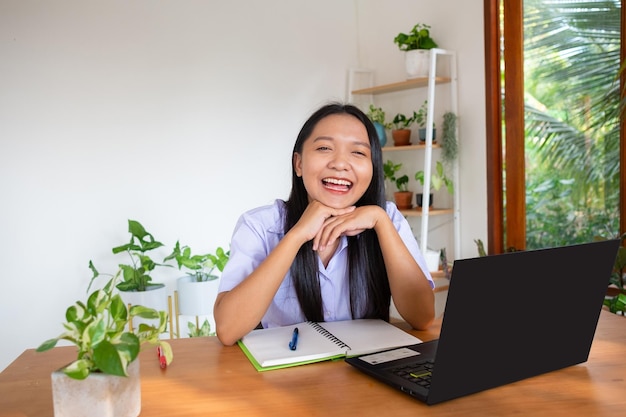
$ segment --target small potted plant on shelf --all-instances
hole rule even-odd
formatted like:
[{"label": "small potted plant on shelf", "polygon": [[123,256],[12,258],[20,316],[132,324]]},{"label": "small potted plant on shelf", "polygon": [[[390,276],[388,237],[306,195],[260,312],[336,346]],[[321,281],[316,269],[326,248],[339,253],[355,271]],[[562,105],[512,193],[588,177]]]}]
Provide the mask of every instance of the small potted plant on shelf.
[{"label": "small potted plant on shelf", "polygon": [[[43,352],[53,348],[61,340],[69,341],[78,347],[77,359],[52,374],[52,391],[54,412],[55,416],[93,415],[138,416],[141,410],[141,396],[138,355],[142,346],[146,344],[157,346],[161,367],[165,367],[173,361],[173,352],[168,342],[160,340],[160,335],[165,331],[168,320],[168,313],[139,305],[128,307],[119,294],[115,292],[115,287],[122,273],[121,268],[103,287],[92,292],[85,302],[78,301],[67,309],[65,316],[67,321],[64,325],[65,332],[55,338],[46,341],[37,348],[37,352]],[[140,324],[135,331],[129,331],[131,322],[139,317],[157,320],[157,325]],[[90,261],[89,266],[94,275],[90,284],[100,275]]]},{"label": "small potted plant on shelf", "polygon": [[408,34],[400,33],[394,38],[394,43],[398,46],[400,50],[405,52],[405,62],[407,78],[427,77],[429,73],[430,55],[427,51],[438,46],[436,42],[431,38],[430,33],[431,28],[428,24],[417,23]]},{"label": "small potted plant on shelf", "polygon": [[386,130],[390,127],[390,123],[385,122],[385,113],[382,108],[376,107],[371,103],[367,114],[369,119],[372,121],[376,129],[381,147],[385,145],[387,141]]},{"label": "small potted plant on shelf", "polygon": [[[419,132],[419,138],[420,142],[426,142],[426,126],[428,111],[428,103],[426,99],[422,105],[419,109],[415,114],[415,122],[419,127],[418,134]],[[432,143],[436,143],[436,131],[435,124],[433,121],[432,138]]]},{"label": "small potted plant on shelf", "polygon": [[416,116],[417,118],[417,113],[413,111],[413,115],[409,117],[401,113],[396,114],[391,124],[392,126],[392,136],[395,146],[406,146],[411,144],[411,131],[410,127],[415,121]]},{"label": "small potted plant on shelf", "polygon": [[408,187],[409,177],[406,175],[396,177],[396,175],[402,167],[402,163],[396,164],[392,160],[388,160],[383,164],[384,177],[394,183],[397,190],[394,194],[394,197],[396,205],[399,209],[408,209],[412,208],[412,200],[413,192],[408,191]]},{"label": "small potted plant on shelf", "polygon": [[[444,167],[441,161],[437,161],[435,172],[431,174],[430,182],[429,207],[432,207],[433,203],[433,191],[438,191],[444,184],[450,194],[454,194],[454,186],[452,180],[447,177],[445,173]],[[415,173],[415,178],[423,187],[425,180],[425,174],[423,170],[421,170]],[[418,207],[422,207],[423,193],[418,193],[416,196]]]},{"label": "small potted plant on shelf", "polygon": [[214,253],[200,254],[193,254],[189,246],[181,246],[178,240],[171,254],[166,257],[164,261],[175,259],[180,270],[187,269],[187,274],[177,279],[177,292],[175,299],[176,330],[179,334],[178,315],[195,316],[195,325],[189,321],[188,326],[194,335],[200,333],[202,328],[199,324],[199,316],[212,316],[219,282],[219,276],[212,274],[216,267],[221,273],[229,259],[230,252],[218,247]]}]

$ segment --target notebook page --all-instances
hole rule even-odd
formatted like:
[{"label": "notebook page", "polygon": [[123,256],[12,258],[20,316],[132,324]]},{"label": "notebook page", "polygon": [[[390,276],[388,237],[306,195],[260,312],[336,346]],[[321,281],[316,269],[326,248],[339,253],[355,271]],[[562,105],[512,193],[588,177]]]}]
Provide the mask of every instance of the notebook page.
[{"label": "notebook page", "polygon": [[[296,325],[253,330],[242,338],[242,342],[262,367],[276,366],[327,358],[339,355],[345,355],[347,349],[341,347],[320,333],[308,323],[300,323]],[[292,351],[289,347],[293,331],[297,326],[299,331],[297,349]]]},{"label": "notebook page", "polygon": [[353,356],[376,352],[388,349],[417,344],[422,342],[420,339],[406,332],[387,322],[377,319],[360,319],[354,320],[318,323],[351,348],[346,355]]}]

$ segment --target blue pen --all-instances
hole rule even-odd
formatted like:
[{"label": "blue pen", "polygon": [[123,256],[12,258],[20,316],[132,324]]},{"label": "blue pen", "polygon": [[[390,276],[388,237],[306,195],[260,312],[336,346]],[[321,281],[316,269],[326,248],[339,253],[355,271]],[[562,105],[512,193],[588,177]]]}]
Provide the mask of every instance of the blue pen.
[{"label": "blue pen", "polygon": [[298,338],[299,331],[297,327],[293,330],[292,338],[290,342],[289,343],[289,348],[292,350],[296,350],[297,346]]}]

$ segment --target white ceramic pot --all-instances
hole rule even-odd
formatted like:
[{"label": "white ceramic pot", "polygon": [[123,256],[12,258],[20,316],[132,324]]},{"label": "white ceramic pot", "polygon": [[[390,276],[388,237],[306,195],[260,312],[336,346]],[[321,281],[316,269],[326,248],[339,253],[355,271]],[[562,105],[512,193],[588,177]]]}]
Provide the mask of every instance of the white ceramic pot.
[{"label": "white ceramic pot", "polygon": [[[120,291],[121,296],[126,305],[141,305],[145,307],[156,309],[158,311],[164,311],[169,312],[167,301],[167,293],[165,285],[161,284],[151,284],[146,291]],[[135,330],[140,323],[149,323],[157,326],[160,320],[157,319],[152,320],[139,318],[133,318],[133,326]]]},{"label": "white ceramic pot", "polygon": [[72,417],[79,416],[102,417],[135,417],[139,415],[141,410],[141,397],[139,360],[135,360],[128,367],[128,377],[115,376],[101,373],[91,373],[85,380],[77,380],[69,377],[60,370],[54,371],[51,375],[54,417]]},{"label": "white ceramic pot", "polygon": [[430,61],[430,54],[429,50],[421,49],[405,51],[405,62],[407,77],[408,79],[415,78],[424,77],[428,77],[429,73]]},{"label": "white ceramic pot", "polygon": [[214,276],[211,280],[199,282],[192,276],[188,275],[177,279],[177,283],[179,312],[182,315],[197,316],[213,316],[213,307],[216,299],[219,282],[218,277]]}]

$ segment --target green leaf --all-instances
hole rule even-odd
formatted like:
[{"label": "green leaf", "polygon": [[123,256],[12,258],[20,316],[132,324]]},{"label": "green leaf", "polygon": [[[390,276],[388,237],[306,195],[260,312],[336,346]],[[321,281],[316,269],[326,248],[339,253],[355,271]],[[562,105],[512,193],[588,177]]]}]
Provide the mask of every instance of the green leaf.
[{"label": "green leaf", "polygon": [[155,319],[159,318],[159,313],[155,309],[146,307],[141,305],[132,305],[130,311],[132,317],[138,316],[147,319]]},{"label": "green leaf", "polygon": [[114,321],[118,321],[122,320],[123,321],[127,321],[128,315],[128,311],[127,307],[125,303],[119,294],[116,294],[111,300],[109,308],[110,314]]},{"label": "green leaf", "polygon": [[94,346],[97,345],[105,340],[106,332],[106,324],[104,318],[98,318],[97,320],[88,325],[84,334],[84,339]]},{"label": "green leaf", "polygon": [[115,344],[116,348],[126,356],[128,363],[129,363],[135,360],[140,352],[141,342],[137,335],[129,332],[124,332],[121,336],[118,342]]},{"label": "green leaf", "polygon": [[108,341],[104,341],[93,348],[93,359],[97,368],[103,372],[112,375],[127,376],[126,370],[128,363],[128,359],[123,357],[113,344]]},{"label": "green leaf", "polygon": [[36,350],[38,352],[43,352],[48,350],[56,346],[58,340],[57,338],[53,338],[46,341],[41,344]]},{"label": "green leaf", "polygon": [[63,372],[70,377],[76,379],[81,380],[85,379],[89,375],[91,366],[92,365],[91,361],[84,359],[80,359],[73,362],[63,369]]}]

